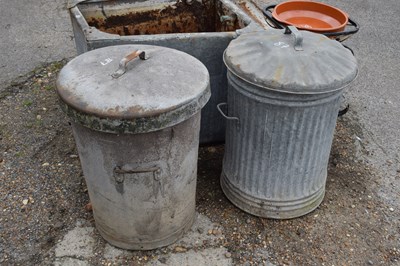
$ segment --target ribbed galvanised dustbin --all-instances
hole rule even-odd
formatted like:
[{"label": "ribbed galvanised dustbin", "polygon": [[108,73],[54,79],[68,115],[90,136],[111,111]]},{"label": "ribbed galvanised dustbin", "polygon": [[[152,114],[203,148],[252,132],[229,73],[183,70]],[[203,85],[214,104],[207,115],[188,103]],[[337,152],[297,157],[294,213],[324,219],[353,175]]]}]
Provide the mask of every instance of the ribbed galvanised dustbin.
[{"label": "ribbed galvanised dustbin", "polygon": [[224,193],[235,205],[247,212],[257,216],[281,219],[297,217],[309,213],[319,205],[324,197],[329,155],[339,108],[340,97],[345,87],[357,76],[357,63],[351,52],[337,42],[320,35],[304,31],[299,32],[292,28],[293,33],[288,29],[285,35],[283,31],[256,32],[243,35],[231,42],[224,55],[224,60],[228,70],[228,103],[217,106],[228,120],[221,184]]},{"label": "ribbed galvanised dustbin", "polygon": [[212,95],[209,102],[202,110],[202,115],[200,139],[200,143],[205,144],[225,141],[225,122],[218,113],[216,106],[220,101],[226,101],[227,93],[226,70],[222,60],[223,53],[231,40],[237,37],[236,30],[246,28],[251,25],[257,27],[250,17],[230,0],[177,1],[169,0],[138,1],[132,0],[116,1],[112,0],[70,0],[69,8],[77,50],[78,54],[91,50],[112,45],[131,44],[144,44],[157,45],[177,49],[193,56],[200,60],[207,68],[210,74],[210,80]]},{"label": "ribbed galvanised dustbin", "polygon": [[97,229],[106,240],[115,246],[127,249],[143,250],[152,249],[173,243],[191,227],[195,213],[195,197],[200,121],[200,111],[210,97],[209,78],[208,71],[202,63],[193,57],[182,52],[168,48],[145,45],[123,45],[98,49],[81,55],[71,61],[61,70],[57,82],[57,88],[62,108],[72,120],[72,127],[93,209],[93,213]]}]

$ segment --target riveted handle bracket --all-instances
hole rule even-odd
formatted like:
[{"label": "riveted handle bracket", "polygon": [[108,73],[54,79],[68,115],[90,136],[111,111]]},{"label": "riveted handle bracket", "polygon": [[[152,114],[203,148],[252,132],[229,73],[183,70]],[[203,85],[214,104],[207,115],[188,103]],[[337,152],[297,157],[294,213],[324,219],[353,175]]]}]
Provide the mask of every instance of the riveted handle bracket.
[{"label": "riveted handle bracket", "polygon": [[147,60],[148,58],[148,57],[144,51],[138,50],[136,50],[127,55],[120,61],[119,66],[119,67],[111,76],[115,79],[120,77],[126,72],[127,68],[127,64],[134,59],[138,57],[142,60]]},{"label": "riveted handle bracket", "polygon": [[302,51],[303,49],[302,45],[303,41],[303,37],[301,33],[296,27],[292,26],[287,26],[285,29],[284,35],[285,34],[293,34],[295,39],[294,45],[294,49],[297,51]]}]

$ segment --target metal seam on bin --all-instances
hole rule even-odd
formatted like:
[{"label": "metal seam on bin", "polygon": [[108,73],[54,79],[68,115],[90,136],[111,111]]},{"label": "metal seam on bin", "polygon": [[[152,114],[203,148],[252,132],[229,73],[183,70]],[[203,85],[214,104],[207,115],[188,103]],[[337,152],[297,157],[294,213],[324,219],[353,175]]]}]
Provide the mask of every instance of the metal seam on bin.
[{"label": "metal seam on bin", "polygon": [[99,117],[79,111],[71,107],[60,99],[60,104],[62,109],[73,121],[91,129],[109,133],[129,133],[134,134],[150,132],[173,126],[180,123],[186,119],[176,119],[176,117],[188,117],[198,112],[201,108],[207,102],[210,97],[210,93],[201,95],[201,96],[198,100],[187,105],[181,107],[168,113],[167,115],[163,114],[153,117],[138,118],[134,120],[124,120],[104,118]]}]

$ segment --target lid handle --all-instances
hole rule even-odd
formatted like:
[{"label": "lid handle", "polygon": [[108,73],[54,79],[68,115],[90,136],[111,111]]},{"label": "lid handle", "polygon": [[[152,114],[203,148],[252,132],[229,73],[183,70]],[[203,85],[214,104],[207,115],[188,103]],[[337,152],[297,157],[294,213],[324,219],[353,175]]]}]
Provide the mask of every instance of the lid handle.
[{"label": "lid handle", "polygon": [[126,72],[127,68],[127,64],[134,59],[138,57],[142,60],[144,60],[148,59],[148,57],[144,51],[140,50],[136,50],[127,55],[122,59],[121,60],[119,64],[119,68],[111,75],[115,79],[120,77]]},{"label": "lid handle", "polygon": [[285,34],[291,34],[291,32],[294,36],[295,37],[294,48],[297,51],[303,51],[302,42],[303,44],[303,37],[301,33],[296,27],[292,26],[287,26],[285,29],[284,35]]}]

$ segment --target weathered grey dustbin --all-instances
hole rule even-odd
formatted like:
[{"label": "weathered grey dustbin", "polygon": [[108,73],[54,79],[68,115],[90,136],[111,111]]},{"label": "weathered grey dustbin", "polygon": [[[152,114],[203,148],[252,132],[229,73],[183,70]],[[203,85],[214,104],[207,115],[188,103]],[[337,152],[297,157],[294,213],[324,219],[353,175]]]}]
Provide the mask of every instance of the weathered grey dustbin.
[{"label": "weathered grey dustbin", "polygon": [[357,71],[356,61],[351,52],[343,47],[340,43],[329,39],[322,35],[304,31],[297,37],[288,30],[287,34],[276,30],[265,32],[259,32],[246,34],[231,42],[224,54],[224,60],[228,70],[228,102],[218,106],[229,121],[227,125],[225,151],[221,181],[222,188],[227,197],[236,205],[245,211],[258,216],[281,219],[301,216],[315,209],[323,199],[327,174],[327,165],[339,107],[340,97],[345,87],[356,77]]},{"label": "weathered grey dustbin", "polygon": [[127,249],[147,250],[167,245],[175,241],[191,227],[195,213],[195,197],[200,120],[200,111],[210,97],[209,80],[208,71],[202,63],[193,57],[177,50],[161,47],[145,45],[123,45],[98,49],[81,55],[71,61],[61,70],[57,82],[57,91],[60,97],[62,109],[66,112],[72,121],[72,127],[89,193],[97,229],[106,240],[115,246]]}]

